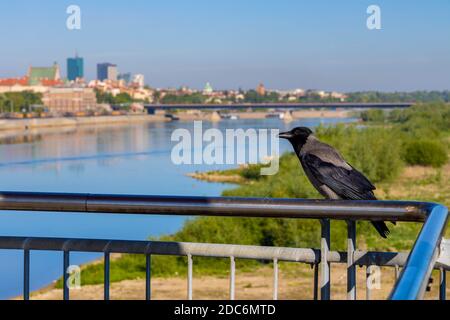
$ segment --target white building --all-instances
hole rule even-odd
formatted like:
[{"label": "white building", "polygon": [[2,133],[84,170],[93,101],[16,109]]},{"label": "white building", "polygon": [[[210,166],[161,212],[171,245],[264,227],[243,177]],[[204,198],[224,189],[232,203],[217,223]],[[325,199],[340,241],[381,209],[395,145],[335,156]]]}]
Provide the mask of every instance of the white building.
[{"label": "white building", "polygon": [[138,74],[134,75],[133,79],[133,83],[139,86],[139,88],[143,88],[145,85],[145,76],[142,74]]}]

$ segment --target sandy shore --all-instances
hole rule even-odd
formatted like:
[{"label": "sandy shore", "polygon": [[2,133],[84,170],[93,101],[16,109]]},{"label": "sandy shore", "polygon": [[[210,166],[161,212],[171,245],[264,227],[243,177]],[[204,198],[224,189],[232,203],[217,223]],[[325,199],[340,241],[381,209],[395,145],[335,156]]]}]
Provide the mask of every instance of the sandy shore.
[{"label": "sandy shore", "polygon": [[[291,112],[292,119],[300,119],[323,118],[346,118],[350,117],[351,110],[300,110]],[[197,110],[187,110],[189,111],[177,112],[176,115],[183,121],[192,121],[199,120],[210,121],[213,115],[213,112],[204,112]],[[241,119],[265,119],[269,113],[264,111],[234,111],[232,110],[227,113],[238,116]]]}]

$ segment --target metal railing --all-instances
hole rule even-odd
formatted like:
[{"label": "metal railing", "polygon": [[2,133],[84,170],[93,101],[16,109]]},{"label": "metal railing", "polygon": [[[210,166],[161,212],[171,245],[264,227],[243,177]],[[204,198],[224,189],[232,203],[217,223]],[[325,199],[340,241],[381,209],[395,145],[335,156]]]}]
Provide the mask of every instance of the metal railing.
[{"label": "metal railing", "polygon": [[[204,216],[316,219],[321,221],[321,249],[257,247],[253,246],[206,244],[142,241],[115,241],[92,239],[72,239],[0,237],[0,249],[24,250],[24,299],[30,299],[30,251],[51,250],[63,252],[63,275],[65,284],[68,277],[67,269],[70,264],[70,252],[100,252],[104,254],[104,299],[110,299],[110,253],[142,254],[146,256],[146,298],[151,299],[151,255],[163,255],[184,256],[188,257],[188,299],[192,299],[193,257],[213,257],[230,259],[230,299],[235,299],[235,259],[272,260],[274,267],[273,283],[274,282],[273,298],[278,299],[278,262],[283,261],[306,263],[314,266],[314,299],[320,297],[324,300],[331,299],[330,271],[330,263],[347,263],[347,299],[356,299],[356,266],[367,266],[369,272],[373,265],[395,267],[396,273],[402,267],[402,271],[390,295],[390,300],[423,299],[433,269],[440,269],[440,299],[446,299],[446,270],[450,269],[450,244],[442,240],[448,220],[448,209],[441,205],[417,202],[340,201],[277,199],[217,198],[195,197],[121,196],[111,195],[27,193],[2,192],[0,196],[0,210],[19,211],[128,214]],[[424,222],[423,227],[410,254],[402,253],[364,252],[356,249],[356,224],[357,220]],[[347,221],[348,231],[347,252],[330,251],[330,219]],[[63,295],[65,299],[69,299],[70,294],[68,286],[64,285]],[[370,298],[370,290],[366,294]]]}]

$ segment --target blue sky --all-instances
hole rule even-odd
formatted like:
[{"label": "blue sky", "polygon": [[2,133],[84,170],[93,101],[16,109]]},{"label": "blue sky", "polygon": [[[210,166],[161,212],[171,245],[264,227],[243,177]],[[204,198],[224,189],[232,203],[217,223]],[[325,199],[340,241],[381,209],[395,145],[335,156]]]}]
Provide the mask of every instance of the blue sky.
[{"label": "blue sky", "polygon": [[[58,60],[65,72],[65,59],[77,50],[85,60],[87,78],[94,78],[96,62],[110,62],[118,64],[120,72],[145,73],[147,83],[155,87],[179,86],[184,85],[200,88],[208,81],[216,88],[251,88],[263,81],[268,88],[310,88],[345,91],[366,90],[383,90],[450,89],[450,0],[415,1],[317,0],[311,1],[289,0],[183,0],[131,0],[127,1],[85,0],[17,0],[0,2],[0,35],[2,42],[0,49],[0,77],[22,76],[30,65],[49,65]],[[80,5],[82,12],[82,30],[70,32],[66,27],[66,8],[72,4]],[[382,14],[382,30],[370,31],[366,28],[367,7],[372,4],[380,5]]]}]

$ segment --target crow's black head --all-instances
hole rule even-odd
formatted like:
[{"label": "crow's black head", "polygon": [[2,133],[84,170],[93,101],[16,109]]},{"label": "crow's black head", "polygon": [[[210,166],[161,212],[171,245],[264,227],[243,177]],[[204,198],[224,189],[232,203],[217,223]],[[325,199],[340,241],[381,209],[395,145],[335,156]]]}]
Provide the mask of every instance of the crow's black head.
[{"label": "crow's black head", "polygon": [[293,145],[302,146],[305,144],[309,136],[313,134],[313,131],[308,128],[304,127],[297,127],[288,132],[282,133],[279,136],[279,138],[286,139],[290,141]]}]

